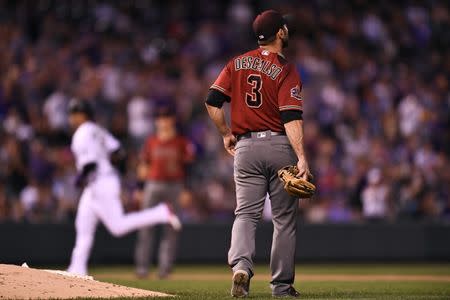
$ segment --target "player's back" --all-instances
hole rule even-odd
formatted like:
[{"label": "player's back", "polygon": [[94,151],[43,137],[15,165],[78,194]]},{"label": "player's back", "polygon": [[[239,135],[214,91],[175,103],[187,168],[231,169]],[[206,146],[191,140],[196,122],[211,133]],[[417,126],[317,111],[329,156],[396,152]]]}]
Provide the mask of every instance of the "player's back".
[{"label": "player's back", "polygon": [[91,121],[88,121],[79,126],[72,137],[71,149],[75,156],[77,169],[82,170],[85,165],[89,163],[97,163],[97,172],[100,174],[113,172],[114,169],[110,162],[110,153],[116,150],[120,147],[120,144],[107,130]]},{"label": "player's back", "polygon": [[[232,130],[234,134],[243,134],[250,131],[257,131],[270,130],[280,132],[284,130],[283,126],[280,120],[280,111],[290,109],[301,110],[300,87],[300,82],[298,74],[293,65],[289,63],[279,54],[259,48],[236,57],[229,61],[225,69],[228,75],[221,78],[229,78],[229,89],[224,88],[227,84],[226,80],[220,80],[221,76],[212,87],[227,94],[231,97],[232,123]],[[295,102],[288,98],[299,95]],[[282,88],[286,81],[288,90]]]}]

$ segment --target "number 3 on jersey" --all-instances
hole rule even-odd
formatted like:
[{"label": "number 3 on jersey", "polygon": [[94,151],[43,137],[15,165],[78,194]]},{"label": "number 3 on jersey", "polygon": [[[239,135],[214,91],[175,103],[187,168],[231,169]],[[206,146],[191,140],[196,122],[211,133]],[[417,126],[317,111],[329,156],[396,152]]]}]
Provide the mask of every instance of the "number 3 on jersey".
[{"label": "number 3 on jersey", "polygon": [[250,74],[247,79],[247,83],[252,86],[251,87],[251,93],[246,93],[246,103],[249,107],[254,108],[259,108],[262,104],[262,94],[261,96],[262,80],[261,75],[257,74]]}]

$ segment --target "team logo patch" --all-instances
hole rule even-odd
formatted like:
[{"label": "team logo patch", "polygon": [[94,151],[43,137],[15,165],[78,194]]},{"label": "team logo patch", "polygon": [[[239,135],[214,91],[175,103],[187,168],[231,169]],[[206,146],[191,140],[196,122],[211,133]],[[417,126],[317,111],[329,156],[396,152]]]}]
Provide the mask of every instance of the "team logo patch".
[{"label": "team logo patch", "polygon": [[300,87],[301,86],[297,85],[295,87],[290,90],[291,97],[296,99],[300,101],[302,100],[302,98],[300,93],[301,89],[300,91]]},{"label": "team logo patch", "polygon": [[262,55],[267,56],[268,56],[270,52],[267,50],[263,50],[262,53]]}]

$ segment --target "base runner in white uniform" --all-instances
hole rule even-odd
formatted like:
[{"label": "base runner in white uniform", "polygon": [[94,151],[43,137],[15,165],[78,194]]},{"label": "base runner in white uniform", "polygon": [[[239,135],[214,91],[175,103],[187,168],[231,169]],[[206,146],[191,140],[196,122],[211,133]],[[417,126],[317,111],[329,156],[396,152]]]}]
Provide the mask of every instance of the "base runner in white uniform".
[{"label": "base runner in white uniform", "polygon": [[125,214],[123,208],[120,197],[121,187],[118,169],[124,165],[124,156],[118,140],[111,135],[108,131],[91,121],[92,110],[88,103],[74,98],[69,105],[69,123],[75,131],[72,140],[71,149],[75,157],[78,174],[76,182],[77,186],[84,188],[79,203],[75,222],[76,234],[76,239],[68,272],[80,275],[87,275],[88,260],[98,222],[101,221],[112,235],[121,236],[140,228],[159,224],[168,223],[176,230],[181,229],[181,224],[177,216],[171,212],[167,204],[163,203],[151,208],[133,213]]}]

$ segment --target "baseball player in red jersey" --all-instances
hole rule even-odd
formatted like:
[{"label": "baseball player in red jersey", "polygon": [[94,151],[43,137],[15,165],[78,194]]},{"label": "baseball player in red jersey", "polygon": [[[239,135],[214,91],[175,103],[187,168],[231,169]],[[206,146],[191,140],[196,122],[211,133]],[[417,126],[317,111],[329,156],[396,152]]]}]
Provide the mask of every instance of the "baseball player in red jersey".
[{"label": "baseball player in red jersey", "polygon": [[[144,145],[142,152],[142,166],[146,171],[146,185],[145,183],[143,207],[152,207],[156,206],[163,201],[167,203],[171,203],[174,210],[178,213],[178,200],[183,187],[186,164],[190,162],[194,159],[194,147],[190,141],[177,133],[175,113],[170,107],[160,107],[156,112],[155,118],[156,134],[149,137]],[[175,256],[178,232],[167,226],[165,226],[160,243],[158,257],[158,278],[166,278],[169,274],[172,268]],[[154,234],[154,228],[149,227],[139,231],[135,252],[136,274],[140,277],[147,277],[148,271],[152,254]]]},{"label": "baseball player in red jersey", "polygon": [[[270,195],[274,228],[270,265],[272,274],[271,288],[273,296],[299,297],[299,293],[294,289],[296,232],[298,212],[298,199],[287,194],[277,176],[277,171],[287,165],[297,164],[301,176],[305,179],[311,176],[303,148],[303,132],[301,86],[301,81],[294,65],[287,62],[282,53],[282,49],[288,45],[288,29],[285,21],[281,14],[271,9],[258,15],[254,21],[253,28],[260,47],[236,57],[229,61],[211,87],[206,101],[206,105],[209,115],[222,135],[225,148],[234,158],[234,173],[237,203],[228,260],[233,272],[231,295],[235,297],[246,297],[249,292],[249,285],[253,272],[253,259],[255,251],[255,230],[263,210],[266,193]],[[231,130],[227,124],[222,106],[227,101],[231,106]]]}]

